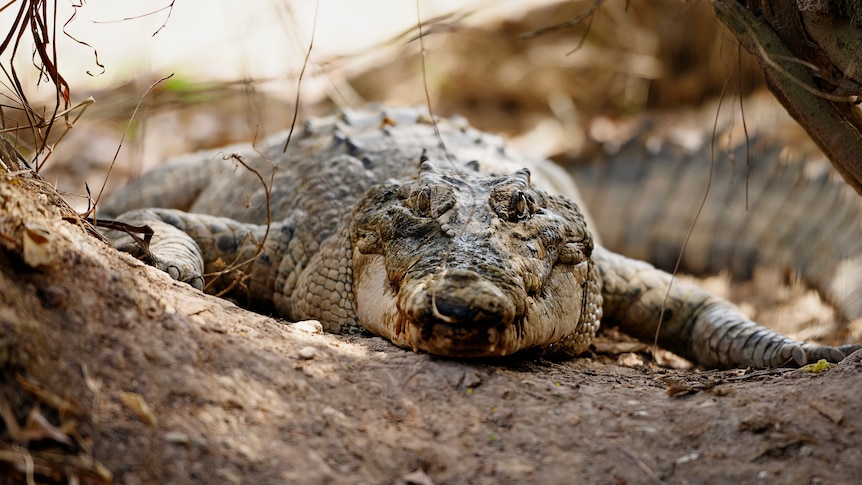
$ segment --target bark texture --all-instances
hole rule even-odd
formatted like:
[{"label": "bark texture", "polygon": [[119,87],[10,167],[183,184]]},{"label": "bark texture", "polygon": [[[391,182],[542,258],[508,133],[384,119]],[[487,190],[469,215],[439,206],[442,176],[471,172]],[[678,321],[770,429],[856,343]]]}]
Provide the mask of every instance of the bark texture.
[{"label": "bark texture", "polygon": [[729,0],[714,0],[713,5],[717,17],[760,62],[770,90],[787,110],[804,128],[824,152],[840,174],[858,193],[862,194],[862,163],[857,156],[862,150],[862,115],[856,101],[862,85],[862,72],[860,64],[862,49],[862,31],[854,19],[834,3],[798,0],[752,0],[744,2]]}]

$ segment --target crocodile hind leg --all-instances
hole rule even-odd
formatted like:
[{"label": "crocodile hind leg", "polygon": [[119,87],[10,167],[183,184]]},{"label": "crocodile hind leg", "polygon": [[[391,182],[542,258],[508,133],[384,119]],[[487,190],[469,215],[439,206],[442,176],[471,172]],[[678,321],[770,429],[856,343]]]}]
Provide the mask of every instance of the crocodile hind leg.
[{"label": "crocodile hind leg", "polygon": [[[658,331],[658,345],[708,368],[801,366],[822,359],[832,362],[842,361],[846,354],[859,349],[862,345],[849,345],[838,348],[797,341],[750,321],[732,304],[694,285],[672,280],[671,275],[642,262],[629,259],[602,248],[596,248],[593,253],[602,276],[604,321],[618,324],[623,331],[646,341],[652,341]],[[658,324],[663,309],[664,313],[660,330]]]}]

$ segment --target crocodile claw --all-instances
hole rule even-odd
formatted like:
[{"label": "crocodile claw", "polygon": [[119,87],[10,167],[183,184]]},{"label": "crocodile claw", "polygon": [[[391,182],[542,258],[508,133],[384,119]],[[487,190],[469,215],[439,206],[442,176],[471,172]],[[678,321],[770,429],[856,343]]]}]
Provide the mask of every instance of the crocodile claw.
[{"label": "crocodile claw", "polygon": [[862,344],[846,344],[848,345],[843,345],[837,348],[846,356],[849,356],[857,351],[862,350]]},{"label": "crocodile claw", "polygon": [[801,366],[813,363],[823,359],[831,363],[837,363],[841,361],[848,355],[854,351],[862,348],[860,344],[847,345],[838,347],[805,343],[801,345],[797,346],[798,351],[793,351],[793,360],[796,365]]},{"label": "crocodile claw", "polygon": [[185,283],[199,290],[203,291],[204,285],[204,277],[190,264],[184,264],[178,265],[174,263],[159,260],[155,262],[154,266],[160,270],[165,272],[174,280]]}]

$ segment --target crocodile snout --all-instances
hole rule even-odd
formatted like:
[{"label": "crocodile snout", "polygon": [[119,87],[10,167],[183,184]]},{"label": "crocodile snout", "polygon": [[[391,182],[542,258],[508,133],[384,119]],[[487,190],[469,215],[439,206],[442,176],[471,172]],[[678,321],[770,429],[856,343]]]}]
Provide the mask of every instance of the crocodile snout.
[{"label": "crocodile snout", "polygon": [[515,309],[511,301],[496,285],[485,280],[474,272],[466,270],[449,270],[443,276],[432,281],[427,287],[424,304],[414,310],[416,318],[423,323],[444,323],[452,325],[463,325],[467,327],[485,327],[511,323],[514,317]]},{"label": "crocodile snout", "polygon": [[414,290],[406,300],[403,310],[409,321],[418,327],[418,336],[422,342],[419,346],[427,350],[444,355],[483,355],[494,354],[507,327],[511,326],[516,317],[517,309],[511,298],[495,284],[483,278],[472,270],[450,269],[436,276]]},{"label": "crocodile snout", "polygon": [[487,321],[499,321],[499,316],[493,307],[490,312],[485,309],[473,304],[472,302],[456,298],[442,297],[438,297],[434,298],[432,294],[432,308],[434,316],[448,323],[462,322],[483,323]]}]

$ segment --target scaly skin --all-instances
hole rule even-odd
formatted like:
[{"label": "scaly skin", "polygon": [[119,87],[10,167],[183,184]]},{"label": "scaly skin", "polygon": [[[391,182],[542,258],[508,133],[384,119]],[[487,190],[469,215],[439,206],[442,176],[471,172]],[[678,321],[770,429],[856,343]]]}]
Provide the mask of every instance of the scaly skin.
[{"label": "scaly skin", "polygon": [[[453,357],[500,356],[531,349],[575,355],[587,349],[603,315],[637,336],[652,338],[671,277],[647,264],[618,256],[595,244],[578,207],[579,196],[573,182],[551,162],[530,160],[506,151],[499,140],[447,119],[438,124],[448,152],[441,150],[432,125],[415,109],[359,111],[308,123],[284,155],[284,135],[273,137],[260,146],[260,156],[248,148],[226,149],[225,153],[237,153],[266,180],[275,171],[270,197],[271,223],[267,232],[266,194],[256,177],[215,151],[184,157],[142,177],[102,208],[102,215],[124,213],[119,218],[130,223],[158,225],[151,249],[158,267],[201,288],[204,275],[214,291],[234,283],[233,294],[255,308],[271,308],[287,319],[317,319],[331,332],[371,331],[405,348]],[[797,342],[748,321],[730,304],[689,284],[673,283],[658,341],[664,346],[707,367],[800,365],[820,358],[836,361],[844,357],[842,350]],[[215,279],[210,275],[235,262],[240,264],[229,276]],[[119,247],[131,248],[125,236],[112,235]]]},{"label": "scaly skin", "polygon": [[[602,244],[615,252],[650,261],[663,270],[673,270],[694,219],[698,218],[681,261],[683,271],[700,275],[727,270],[736,278],[748,279],[757,266],[777,267],[797,276],[819,292],[848,322],[862,317],[862,200],[832,169],[812,142],[785,135],[794,131],[781,116],[758,112],[758,117],[750,116],[747,124],[748,140],[742,132],[729,137],[719,132],[715,148],[711,147],[712,137],[707,130],[700,142],[686,148],[674,143],[663,120],[648,120],[618,149],[574,163],[570,169],[583,189],[584,199],[598,225],[594,228]],[[710,189],[704,208],[698,213],[698,206],[708,185]],[[671,125],[677,129],[699,126],[689,121]],[[713,117],[715,106],[703,110]]]}]

